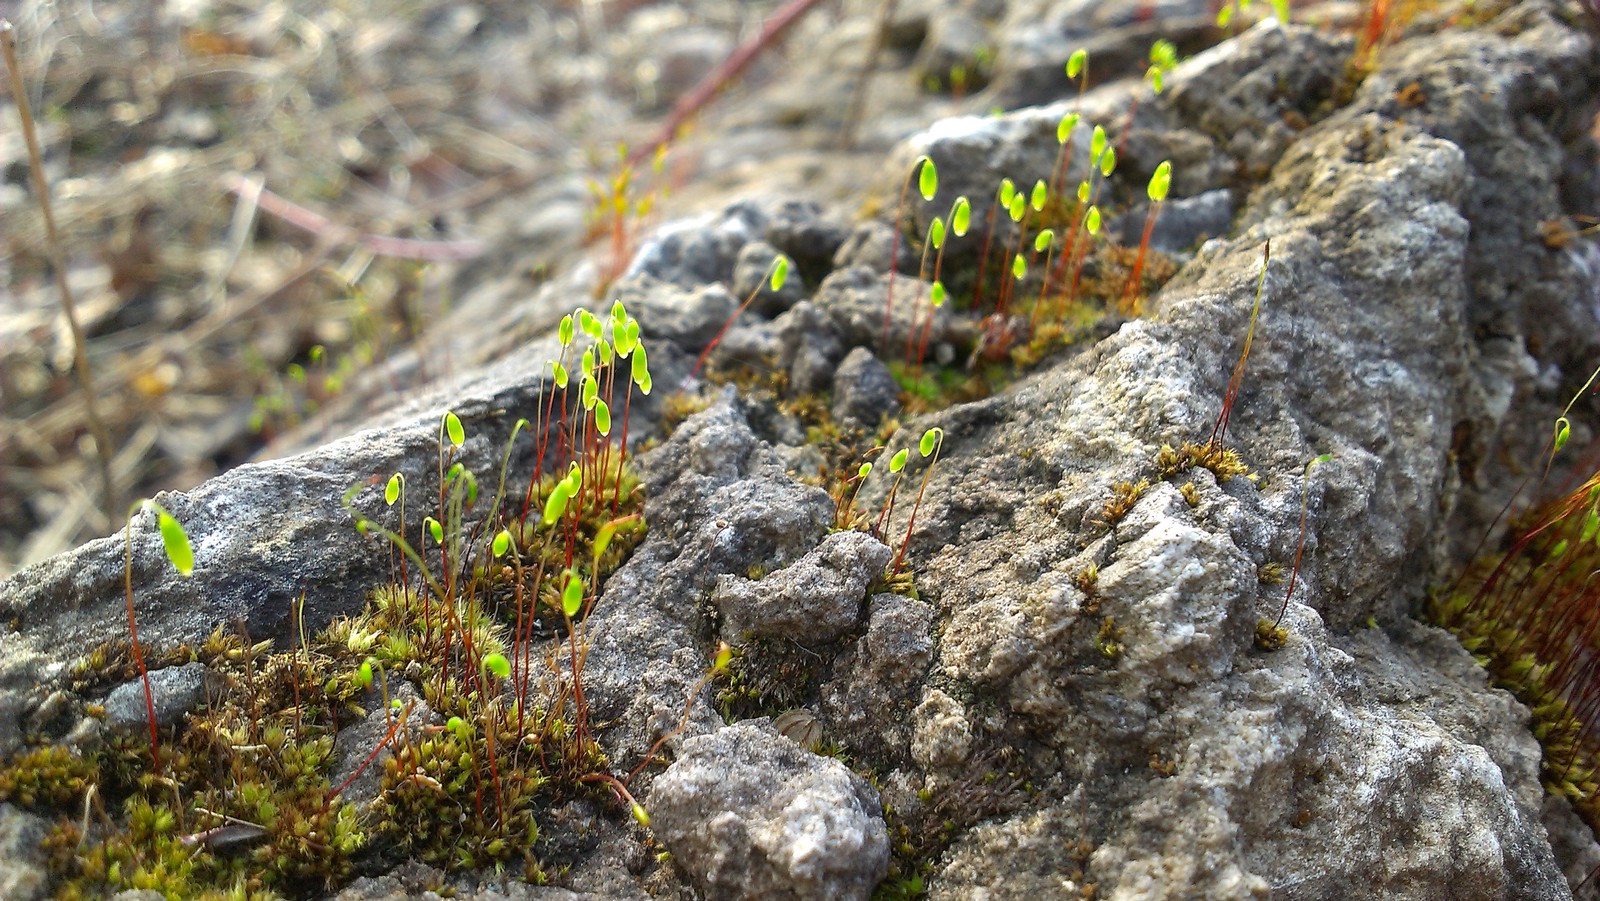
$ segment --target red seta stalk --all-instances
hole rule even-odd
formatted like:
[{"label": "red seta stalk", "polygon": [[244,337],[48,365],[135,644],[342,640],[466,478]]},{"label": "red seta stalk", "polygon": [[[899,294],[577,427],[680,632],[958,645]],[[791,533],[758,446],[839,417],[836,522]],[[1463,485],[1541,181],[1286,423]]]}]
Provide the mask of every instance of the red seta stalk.
[{"label": "red seta stalk", "polygon": [[1253,337],[1261,305],[1265,280],[1270,259],[1270,239],[1265,243],[1261,269],[1244,345],[1235,366],[1225,393],[1221,409],[1208,442],[1212,450],[1221,450],[1222,444],[1242,380],[1246,361],[1253,342]]},{"label": "red seta stalk", "polygon": [[131,513],[125,526],[125,563],[124,582],[129,634],[130,649],[141,678],[147,712],[153,769],[158,776],[161,770],[156,719],[153,703],[153,696],[148,673],[137,635],[131,579],[131,522],[133,517]]}]

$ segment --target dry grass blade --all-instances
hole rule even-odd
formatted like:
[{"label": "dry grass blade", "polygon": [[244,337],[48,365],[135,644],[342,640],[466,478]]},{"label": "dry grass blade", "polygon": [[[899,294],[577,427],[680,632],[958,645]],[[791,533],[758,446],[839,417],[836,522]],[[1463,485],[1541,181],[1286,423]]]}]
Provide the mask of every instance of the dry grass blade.
[{"label": "dry grass blade", "polygon": [[117,498],[111,472],[112,452],[110,438],[98,410],[86,353],[84,335],[78,319],[71,289],[68,283],[65,259],[51,207],[49,185],[45,175],[29,102],[16,55],[14,29],[8,20],[0,17],[0,52],[4,57],[10,89],[15,103],[28,153],[30,171],[46,232],[46,247],[61,303],[71,334],[73,349],[73,367],[83,402],[84,419],[95,444],[102,491],[102,501],[107,519],[116,520]]}]

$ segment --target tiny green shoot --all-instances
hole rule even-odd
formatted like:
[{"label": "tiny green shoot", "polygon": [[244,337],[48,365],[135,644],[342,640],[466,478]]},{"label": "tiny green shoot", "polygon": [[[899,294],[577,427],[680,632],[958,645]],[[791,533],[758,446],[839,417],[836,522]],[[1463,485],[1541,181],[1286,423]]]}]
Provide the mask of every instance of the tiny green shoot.
[{"label": "tiny green shoot", "polygon": [[1149,244],[1158,212],[1170,189],[1172,166],[1170,160],[1163,160],[1156,168],[1147,185],[1147,196],[1150,201],[1136,257],[1124,289],[1121,306],[1124,313],[1128,315],[1136,314],[1138,310],[1140,281]]}]

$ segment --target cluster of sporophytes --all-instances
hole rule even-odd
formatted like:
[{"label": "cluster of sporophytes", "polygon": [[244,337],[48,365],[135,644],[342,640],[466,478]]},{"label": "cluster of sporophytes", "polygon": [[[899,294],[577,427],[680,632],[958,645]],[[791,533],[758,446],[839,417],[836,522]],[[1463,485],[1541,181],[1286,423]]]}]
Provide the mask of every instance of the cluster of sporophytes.
[{"label": "cluster of sporophytes", "polygon": [[[627,417],[633,391],[650,392],[652,381],[636,323],[618,303],[605,320],[580,309],[557,329],[563,351],[551,364],[552,387],[532,423],[519,420],[507,442],[491,500],[480,506],[478,479],[456,458],[467,437],[459,417],[447,411],[439,424],[438,485],[420,522],[407,519],[407,480],[397,473],[384,484],[384,502],[399,513],[393,529],[352,508],[358,529],[388,541],[396,581],[373,592],[366,610],[310,636],[295,607],[287,650],[219,629],[199,648],[152,654],[164,663],[198,659],[207,666],[207,700],[175,726],[157,727],[148,676],[144,688],[149,740],[122,735],[76,750],[40,743],[0,766],[0,796],[57,817],[47,847],[59,897],[99,897],[127,888],[152,888],[170,897],[272,897],[324,890],[357,872],[415,858],[448,869],[509,868],[534,882],[546,876],[539,819],[543,812],[579,796],[613,797],[642,824],[649,820],[596,744],[580,682],[587,648],[583,625],[606,579],[643,534],[637,483],[625,458]],[[171,562],[186,572],[194,559],[180,524],[152,503]],[[524,492],[506,485],[507,462],[518,439],[535,441],[535,469]],[[365,718],[376,734],[365,747],[334,753],[339,731]],[[128,658],[141,675],[147,667],[135,624],[130,577]],[[364,772],[376,777],[376,796],[360,806],[345,796]],[[121,649],[94,655],[102,665],[122,657]],[[76,690],[95,687],[87,670]]]},{"label": "cluster of sporophytes", "polygon": [[608,261],[596,288],[600,297],[623,272],[637,243],[639,234],[644,231],[658,203],[666,194],[663,173],[668,145],[661,142],[650,155],[650,183],[644,186],[639,185],[635,163],[625,143],[617,146],[615,171],[606,181],[590,180],[588,186],[593,204],[589,210],[587,239],[605,238],[608,249]]},{"label": "cluster of sporophytes", "polygon": [[[1252,0],[1227,0],[1218,8],[1215,20],[1217,27],[1230,32],[1237,27],[1236,18],[1242,14],[1247,13],[1252,4]],[[1290,0],[1269,0],[1273,15],[1282,23],[1287,24],[1290,20]]]},{"label": "cluster of sporophytes", "polygon": [[[1600,656],[1600,585],[1594,577],[1600,570],[1600,467],[1587,455],[1570,483],[1549,495],[1545,492],[1551,466],[1570,435],[1570,422],[1564,412],[1546,443],[1544,471],[1529,494],[1536,502],[1512,518],[1503,551],[1482,555],[1448,588],[1429,598],[1432,619],[1451,630],[1500,686],[1513,691],[1531,710],[1534,734],[1543,748],[1542,775],[1546,790],[1567,798],[1590,826],[1600,832],[1600,675],[1595,668]],[[1573,403],[1594,385],[1593,374]]]},{"label": "cluster of sporophytes", "polygon": [[[910,455],[910,448],[902,448],[889,455],[888,469],[893,479],[878,515],[868,527],[864,514],[858,514],[854,505],[862,483],[873,472],[874,464],[871,460],[862,461],[854,475],[841,482],[836,493],[835,528],[858,528],[888,543],[892,540],[886,533],[885,525],[891,519]],[[918,442],[917,451],[926,463],[898,550],[885,575],[891,578],[901,572],[910,538],[934,466],[942,449],[944,433],[941,427],[931,427],[924,432]],[[869,452],[868,457],[881,452],[882,447]]]},{"label": "cluster of sporophytes", "polygon": [[[980,222],[983,234],[977,272],[958,274],[947,286],[943,264],[947,240],[964,237],[974,222],[974,202],[964,195],[953,198],[946,214],[933,216],[922,239],[918,276],[930,284],[925,310],[919,310],[902,348],[890,346],[889,329],[895,301],[895,271],[889,273],[880,347],[904,360],[897,373],[913,398],[936,402],[949,386],[922,373],[935,311],[948,303],[980,318],[980,337],[967,363],[968,371],[999,362],[1029,366],[1054,348],[1072,344],[1107,310],[1126,316],[1138,315],[1144,296],[1174,272],[1170,261],[1148,249],[1156,218],[1171,186],[1172,164],[1165,160],[1155,168],[1146,186],[1147,214],[1138,248],[1120,248],[1102,232],[1106,187],[1115,172],[1120,148],[1113,145],[1104,126],[1091,126],[1089,155],[1081,180],[1069,183],[1076,130],[1087,125],[1076,110],[1065,114],[1057,125],[1058,153],[1049,178],[1036,179],[1030,188],[1003,177]],[[895,221],[900,223],[912,182],[924,202],[934,202],[939,190],[935,162],[922,155],[900,192]],[[1165,74],[1177,63],[1173,44],[1160,40],[1152,47],[1147,80],[1158,93]],[[1083,88],[1088,79],[1088,55],[1081,49],[1069,58],[1064,71]],[[895,229],[890,258],[897,256],[901,230]],[[1120,131],[1126,136],[1133,112],[1131,107]]]}]

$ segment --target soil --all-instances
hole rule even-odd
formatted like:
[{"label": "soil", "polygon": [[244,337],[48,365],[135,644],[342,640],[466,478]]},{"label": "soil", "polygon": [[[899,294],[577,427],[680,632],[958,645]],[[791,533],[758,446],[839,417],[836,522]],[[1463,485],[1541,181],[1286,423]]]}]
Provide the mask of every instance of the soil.
[{"label": "soil", "polygon": [[[142,4],[0,3],[16,30],[21,71],[34,110],[70,285],[82,323],[98,412],[109,430],[116,503],[108,516],[72,363],[72,342],[48,262],[50,254],[13,105],[6,96],[0,160],[0,572],[0,576],[119,527],[126,503],[162,490],[188,488],[231,466],[340,434],[363,410],[317,416],[355,381],[429,332],[465,294],[496,284],[513,294],[586,259],[603,283],[654,224],[749,190],[810,198],[853,215],[870,202],[862,190],[894,142],[939,115],[982,108],[982,98],[924,90],[910,73],[913,45],[888,45],[866,90],[864,113],[846,142],[840,128],[879,19],[876,0],[814,5],[680,131],[657,167],[640,160],[626,191],[631,210],[619,232],[596,218],[622,167],[619,157],[646,149],[679,99],[784,4],[765,2],[384,3],[371,6],[291,0],[250,8],[208,2],[165,5],[150,17]],[[447,378],[471,362],[451,353],[417,353],[422,364],[386,387],[401,394]]]}]

